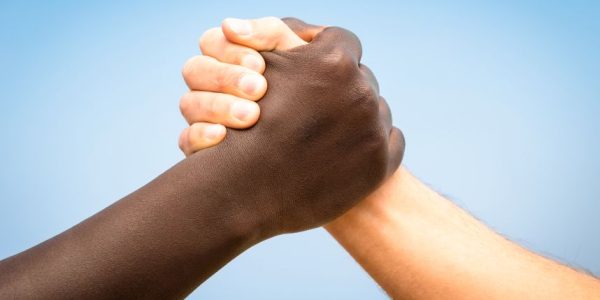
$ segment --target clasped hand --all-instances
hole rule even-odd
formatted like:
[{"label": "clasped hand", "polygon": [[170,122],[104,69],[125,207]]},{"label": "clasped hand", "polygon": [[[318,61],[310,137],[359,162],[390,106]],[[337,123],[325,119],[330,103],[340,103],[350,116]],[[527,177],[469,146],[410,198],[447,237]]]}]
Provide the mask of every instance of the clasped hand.
[{"label": "clasped hand", "polygon": [[308,25],[296,19],[263,18],[255,20],[226,19],[221,27],[208,30],[200,39],[200,48],[204,54],[190,58],[183,68],[183,77],[191,90],[180,99],[181,112],[190,125],[180,136],[180,148],[191,160],[208,152],[218,152],[231,170],[213,175],[227,177],[228,183],[225,193],[239,195],[228,199],[241,199],[239,206],[255,213],[261,230],[269,235],[308,229],[322,225],[340,215],[379,186],[399,165],[403,156],[404,144],[402,133],[392,126],[391,113],[385,100],[380,96],[377,82],[371,71],[360,62],[362,51],[360,43],[355,34],[340,28]]}]

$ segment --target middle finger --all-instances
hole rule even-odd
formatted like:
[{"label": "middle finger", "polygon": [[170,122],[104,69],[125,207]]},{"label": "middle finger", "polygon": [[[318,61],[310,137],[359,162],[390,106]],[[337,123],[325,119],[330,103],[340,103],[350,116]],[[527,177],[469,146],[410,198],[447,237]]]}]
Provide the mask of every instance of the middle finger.
[{"label": "middle finger", "polygon": [[188,60],[184,66],[182,73],[186,83],[191,90],[216,92],[225,93],[252,100],[258,100],[265,94],[267,87],[267,80],[260,74],[242,66],[227,64],[208,56],[195,56]]}]

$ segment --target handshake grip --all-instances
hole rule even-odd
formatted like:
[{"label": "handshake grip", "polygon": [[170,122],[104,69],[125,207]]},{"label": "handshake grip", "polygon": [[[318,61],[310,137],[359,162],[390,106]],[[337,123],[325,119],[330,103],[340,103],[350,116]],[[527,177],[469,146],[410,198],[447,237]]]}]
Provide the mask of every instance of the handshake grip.
[{"label": "handshake grip", "polygon": [[[348,31],[331,27],[322,31],[308,44],[288,50],[262,53],[268,66],[265,73],[269,86],[268,92],[260,102],[261,118],[255,126],[246,130],[230,130],[224,141],[216,146],[197,152],[140,189],[65,232],[28,250],[0,262],[0,299],[15,299],[40,297],[51,299],[162,299],[183,298],[202,282],[241,252],[264,239],[280,234],[310,229],[324,224],[339,216],[377,188],[399,165],[403,156],[404,142],[401,132],[393,127],[388,106],[378,94],[377,83],[369,70],[360,64],[361,50],[359,40]],[[294,29],[301,30],[303,25],[297,21]]]},{"label": "handshake grip", "polygon": [[[196,153],[188,158],[201,195],[207,194],[220,199],[220,209],[226,209],[238,225],[256,229],[262,240],[279,234],[301,231],[321,226],[341,215],[372,192],[399,167],[404,153],[404,139],[401,131],[393,127],[389,106],[379,94],[377,82],[370,70],[360,63],[362,49],[358,38],[347,30],[329,26],[322,31],[308,44],[284,51],[262,52],[267,66],[264,74],[269,85],[266,95],[259,103],[262,117],[254,127],[244,130],[229,129],[227,137],[221,144]],[[296,19],[284,19],[296,33],[311,27]]]}]

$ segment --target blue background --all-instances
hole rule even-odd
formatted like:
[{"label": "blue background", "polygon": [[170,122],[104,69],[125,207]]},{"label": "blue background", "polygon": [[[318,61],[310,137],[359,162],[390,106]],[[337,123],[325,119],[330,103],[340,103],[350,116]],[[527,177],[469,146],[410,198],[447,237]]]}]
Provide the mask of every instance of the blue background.
[{"label": "blue background", "polygon": [[[580,268],[599,273],[600,183],[600,5],[598,1],[503,1],[395,2],[257,1],[127,1],[12,1],[1,1],[0,16],[0,257],[11,256],[68,228],[144,184],[181,159],[176,138],[185,125],[178,111],[178,99],[186,90],[179,73],[185,60],[198,52],[197,40],[205,29],[219,25],[224,17],[296,16],[315,23],[344,26],[354,31],[363,40],[365,63],[372,67],[392,108],[396,125],[405,131],[408,143],[405,164],[419,177],[454,200],[496,230],[527,247]],[[387,299],[380,289],[323,229],[275,238],[250,249],[209,280],[194,293],[191,299]]]}]

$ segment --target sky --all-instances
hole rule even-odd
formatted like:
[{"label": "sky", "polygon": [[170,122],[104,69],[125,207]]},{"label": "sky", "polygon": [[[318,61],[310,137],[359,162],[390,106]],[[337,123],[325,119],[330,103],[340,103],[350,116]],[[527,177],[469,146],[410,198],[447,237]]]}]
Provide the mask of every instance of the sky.
[{"label": "sky", "polygon": [[[268,16],[294,16],[312,23],[345,27],[359,35],[363,45],[363,60],[377,75],[382,92],[392,108],[395,125],[404,131],[407,143],[404,165],[413,173],[504,236],[532,250],[575,267],[600,274],[600,217],[600,32],[600,1],[336,1],[4,1],[0,2],[0,254],[0,258],[18,253],[67,229],[150,181],[184,157],[177,148],[178,133],[186,126],[178,111],[178,100],[186,90],[180,72],[186,59],[199,53],[198,40],[202,33],[227,17],[254,18]],[[387,299],[386,295],[322,228],[273,238],[246,251],[202,285],[189,299]]]}]

